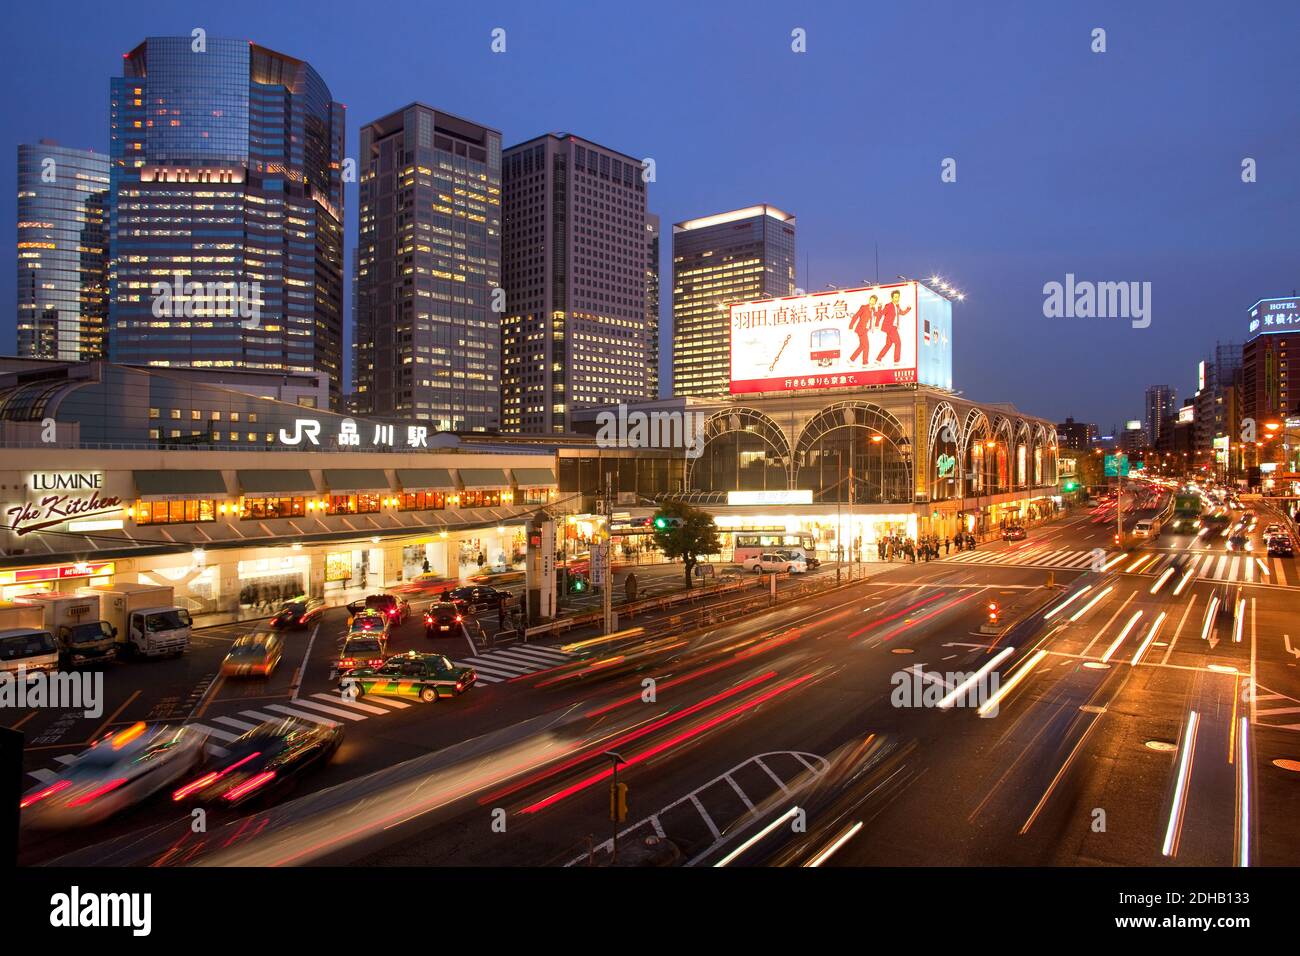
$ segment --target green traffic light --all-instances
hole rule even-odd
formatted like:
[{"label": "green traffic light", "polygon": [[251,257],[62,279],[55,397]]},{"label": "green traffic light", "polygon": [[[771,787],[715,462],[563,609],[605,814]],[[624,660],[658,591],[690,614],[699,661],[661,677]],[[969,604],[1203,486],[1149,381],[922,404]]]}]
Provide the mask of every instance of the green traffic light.
[{"label": "green traffic light", "polygon": [[654,523],[655,528],[659,530],[664,530],[667,526],[667,519],[662,516],[656,516]]}]

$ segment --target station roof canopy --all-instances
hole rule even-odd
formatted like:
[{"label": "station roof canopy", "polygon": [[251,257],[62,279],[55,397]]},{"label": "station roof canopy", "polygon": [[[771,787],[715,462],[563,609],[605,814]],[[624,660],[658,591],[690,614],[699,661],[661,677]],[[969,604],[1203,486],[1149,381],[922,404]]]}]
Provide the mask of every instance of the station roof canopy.
[{"label": "station roof canopy", "polygon": [[426,468],[424,469],[396,469],[396,475],[399,486],[405,491],[433,490],[438,491],[454,491],[456,487],[449,469],[441,468]]},{"label": "station roof canopy", "polygon": [[335,493],[369,491],[390,491],[390,483],[383,469],[325,469],[323,473],[324,482],[329,491]]},{"label": "station roof canopy", "polygon": [[138,470],[133,472],[137,496],[144,500],[155,500],[165,498],[198,497],[226,497],[227,491],[221,472],[214,470]]},{"label": "station roof canopy", "polygon": [[504,469],[458,469],[459,475],[465,488],[505,488],[509,486]]},{"label": "station roof canopy", "polygon": [[517,485],[547,485],[556,483],[554,472],[551,468],[514,468],[512,471]]},{"label": "station roof canopy", "polygon": [[239,470],[237,474],[239,485],[244,494],[255,494],[316,493],[316,489],[309,470]]}]

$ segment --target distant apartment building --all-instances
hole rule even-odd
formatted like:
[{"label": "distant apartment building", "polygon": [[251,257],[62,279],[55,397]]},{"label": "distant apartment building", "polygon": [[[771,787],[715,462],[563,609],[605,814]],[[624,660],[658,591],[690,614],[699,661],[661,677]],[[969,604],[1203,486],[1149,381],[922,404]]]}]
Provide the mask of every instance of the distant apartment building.
[{"label": "distant apartment building", "polygon": [[502,430],[538,434],[571,431],[573,409],[644,399],[648,393],[648,371],[657,360],[650,347],[658,328],[649,329],[646,188],[639,159],[567,133],[549,133],[506,149],[503,154],[504,214],[503,271],[506,309],[502,319]]},{"label": "distant apartment building", "polygon": [[48,139],[33,145],[19,145],[17,171],[17,352],[23,357],[78,361],[101,358],[104,353],[104,329],[107,306],[109,159],[107,154],[64,147]]},{"label": "distant apartment building", "polygon": [[795,217],[770,205],[762,204],[676,223],[673,228],[673,395],[678,396],[712,397],[729,393],[730,377],[730,333],[727,304],[757,298],[765,294],[778,298],[795,292]]},{"label": "distant apartment building", "polygon": [[361,127],[359,163],[359,233],[355,268],[354,407],[357,415],[427,422],[434,431],[494,431],[500,428],[501,311],[501,240],[501,140],[499,131],[416,102]]},{"label": "distant apartment building", "polygon": [[1098,435],[1097,425],[1074,421],[1073,417],[1067,417],[1065,421],[1056,425],[1059,447],[1083,452],[1090,451],[1092,446]]},{"label": "distant apartment building", "polygon": [[344,106],[334,101],[322,77],[306,62],[241,39],[206,38],[201,50],[191,37],[150,37],[124,56],[122,76],[111,79],[110,151],[111,165],[108,355],[117,363],[299,373],[326,372],[330,381],[330,405],[339,408],[342,396]]},{"label": "distant apartment building", "polygon": [[1242,364],[1242,345],[1237,343],[1217,343],[1210,356],[1198,363],[1194,421],[1194,457],[1197,466],[1222,473],[1229,467],[1229,443],[1240,443],[1241,404],[1239,399],[1243,377]]}]

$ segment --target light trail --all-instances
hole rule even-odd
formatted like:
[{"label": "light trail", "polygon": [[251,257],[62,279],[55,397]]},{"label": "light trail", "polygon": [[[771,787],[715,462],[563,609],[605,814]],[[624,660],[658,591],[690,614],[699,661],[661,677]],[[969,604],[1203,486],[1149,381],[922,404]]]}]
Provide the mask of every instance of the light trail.
[{"label": "light trail", "polygon": [[974,673],[970,675],[938,702],[937,707],[941,709],[947,709],[969,689],[979,681],[992,669],[1014,652],[1014,648],[1008,647],[996,655]]},{"label": "light trail", "polygon": [[1069,619],[1071,623],[1076,622],[1093,607],[1113,591],[1113,586],[1107,586],[1104,590],[1095,595],[1092,599],[1072,615]]},{"label": "light trail", "polygon": [[1136,666],[1145,652],[1153,641],[1158,631],[1165,619],[1167,612],[1161,611],[1149,630],[1146,637],[1131,660],[1131,665]]},{"label": "light trail", "polygon": [[1188,568],[1173,592],[1173,596],[1179,596],[1186,586],[1192,579],[1195,573],[1195,566]]},{"label": "light trail", "polygon": [[1120,633],[1101,658],[1101,662],[1108,662],[1114,653],[1124,641],[1132,629],[1143,614],[1143,610],[1139,610],[1134,613]]},{"label": "light trail", "polygon": [[775,819],[768,824],[714,864],[714,868],[724,867],[734,860],[774,831],[786,821],[796,817],[801,812],[799,807],[795,806],[790,808],[786,813]]},{"label": "light trail", "polygon": [[1190,711],[1182,743],[1182,749],[1179,757],[1178,772],[1162,849],[1163,856],[1175,857],[1186,805],[1187,787],[1190,776],[1199,718],[1197,711]]},{"label": "light trail", "polygon": [[1239,720],[1240,747],[1238,765],[1238,786],[1239,802],[1237,852],[1237,866],[1247,868],[1250,864],[1250,840],[1252,803],[1250,789],[1250,771],[1252,760],[1251,746],[1249,740],[1249,719],[1243,715]]},{"label": "light trail", "polygon": [[1046,649],[1040,649],[1028,658],[1022,665],[1006,682],[1001,684],[998,689],[990,699],[977,709],[977,714],[982,717],[997,707],[999,703],[1047,654]]},{"label": "light trail", "polygon": [[1161,574],[1153,584],[1149,591],[1150,594],[1157,594],[1162,587],[1173,574],[1175,570],[1173,566],[1170,566]]},{"label": "light trail", "polygon": [[1056,607],[1044,615],[1044,620],[1049,620],[1058,613],[1063,610],[1086,592],[1090,591],[1092,586],[1088,585],[1076,592]]},{"label": "light trail", "polygon": [[807,864],[808,867],[815,868],[819,867],[825,862],[846,843],[861,830],[863,823],[859,821],[854,824],[830,845]]}]

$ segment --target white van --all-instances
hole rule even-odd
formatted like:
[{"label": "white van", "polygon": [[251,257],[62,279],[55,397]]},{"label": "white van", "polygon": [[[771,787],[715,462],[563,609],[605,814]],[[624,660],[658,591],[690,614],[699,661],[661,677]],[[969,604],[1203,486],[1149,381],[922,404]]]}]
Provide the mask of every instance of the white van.
[{"label": "white van", "polygon": [[1134,536],[1141,538],[1148,538],[1153,539],[1159,536],[1161,529],[1160,519],[1152,518],[1150,519],[1143,519],[1137,522],[1134,529]]},{"label": "white van", "polygon": [[54,636],[47,630],[32,628],[13,628],[0,631],[0,673],[11,673],[15,675],[21,669],[29,675],[42,671],[55,671],[59,663],[59,648]]}]

